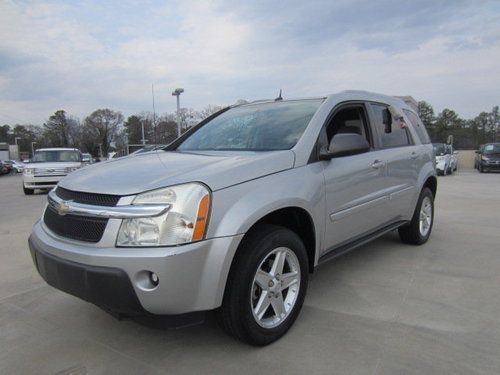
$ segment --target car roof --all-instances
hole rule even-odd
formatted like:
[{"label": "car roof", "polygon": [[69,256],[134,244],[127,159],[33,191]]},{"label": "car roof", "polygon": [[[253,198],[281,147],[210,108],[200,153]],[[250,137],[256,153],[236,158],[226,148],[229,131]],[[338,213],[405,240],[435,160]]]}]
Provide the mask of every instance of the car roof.
[{"label": "car roof", "polygon": [[[285,99],[279,100],[278,102],[289,102],[293,101],[312,100],[338,99],[339,101],[356,100],[379,102],[395,106],[415,112],[415,110],[408,105],[404,100],[399,97],[386,95],[362,90],[345,90],[337,93],[330,94],[325,96],[305,97],[301,98]],[[264,99],[260,100],[257,100],[246,103],[233,105],[232,107],[249,106],[257,104],[277,102],[276,100],[277,99]]]}]

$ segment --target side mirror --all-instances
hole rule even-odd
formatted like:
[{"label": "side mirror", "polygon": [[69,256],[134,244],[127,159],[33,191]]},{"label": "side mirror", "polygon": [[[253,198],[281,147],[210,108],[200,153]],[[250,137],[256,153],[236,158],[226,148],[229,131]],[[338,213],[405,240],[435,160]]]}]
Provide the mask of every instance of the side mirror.
[{"label": "side mirror", "polygon": [[320,160],[328,160],[335,157],[345,156],[358,154],[366,152],[370,150],[370,146],[364,137],[358,134],[350,133],[343,134],[336,134],[332,139],[328,147],[328,150],[323,150],[320,154]]},{"label": "side mirror", "polygon": [[481,152],[478,150],[476,150],[475,153],[478,154]]}]

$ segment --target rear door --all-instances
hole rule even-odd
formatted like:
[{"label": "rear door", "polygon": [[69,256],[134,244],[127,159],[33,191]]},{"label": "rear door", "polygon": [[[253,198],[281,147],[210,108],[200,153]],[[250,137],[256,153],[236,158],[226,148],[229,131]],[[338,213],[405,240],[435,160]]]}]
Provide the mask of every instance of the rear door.
[{"label": "rear door", "polygon": [[[413,204],[419,172],[423,164],[425,153],[419,146],[415,145],[413,138],[402,112],[395,108],[386,104],[378,103],[370,103],[370,112],[371,120],[374,125],[379,138],[380,146],[384,159],[387,163],[387,176],[388,190],[387,192],[389,200],[388,208],[389,220],[394,221],[402,220],[407,217]],[[390,127],[384,125],[384,111],[390,110],[392,123]]]}]

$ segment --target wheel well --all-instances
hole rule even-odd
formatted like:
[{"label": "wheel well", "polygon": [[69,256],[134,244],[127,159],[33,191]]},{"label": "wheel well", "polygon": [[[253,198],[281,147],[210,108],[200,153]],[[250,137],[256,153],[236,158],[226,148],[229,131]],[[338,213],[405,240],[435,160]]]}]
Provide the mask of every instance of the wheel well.
[{"label": "wheel well", "polygon": [[255,223],[252,226],[247,233],[252,231],[258,224],[271,224],[281,226],[291,230],[299,236],[303,242],[307,252],[309,264],[309,271],[313,273],[314,267],[316,245],[314,224],[311,217],[307,211],[298,207],[286,207],[288,208],[283,208],[270,213],[263,217]]},{"label": "wheel well", "polygon": [[423,186],[424,187],[428,187],[431,191],[433,195],[434,199],[436,197],[437,189],[437,178],[434,176],[430,176],[425,182]]}]

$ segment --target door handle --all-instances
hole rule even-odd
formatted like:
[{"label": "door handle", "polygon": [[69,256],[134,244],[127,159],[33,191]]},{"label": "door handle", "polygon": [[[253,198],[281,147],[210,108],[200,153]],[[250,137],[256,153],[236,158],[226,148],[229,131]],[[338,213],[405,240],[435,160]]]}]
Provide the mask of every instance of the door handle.
[{"label": "door handle", "polygon": [[411,159],[416,159],[418,157],[418,153],[414,152],[412,152],[410,156]]},{"label": "door handle", "polygon": [[372,168],[377,169],[378,169],[384,166],[385,164],[385,163],[379,160],[375,160],[372,164]]}]

